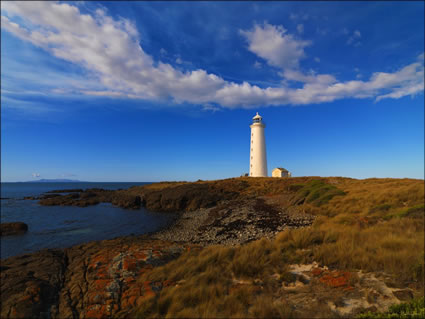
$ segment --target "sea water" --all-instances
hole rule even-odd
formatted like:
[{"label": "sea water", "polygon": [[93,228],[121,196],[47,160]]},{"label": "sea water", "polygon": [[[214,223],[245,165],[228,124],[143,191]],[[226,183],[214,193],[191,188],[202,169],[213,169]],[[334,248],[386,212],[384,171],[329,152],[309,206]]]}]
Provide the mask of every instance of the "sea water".
[{"label": "sea water", "polygon": [[144,234],[156,231],[170,224],[174,218],[173,214],[150,212],[143,208],[135,210],[125,209],[113,206],[109,203],[101,203],[97,205],[84,207],[66,206],[42,206],[38,204],[38,200],[22,200],[26,196],[38,196],[50,190],[100,188],[112,190],[128,188],[132,186],[148,184],[149,183],[68,183],[1,183],[1,222],[25,222],[28,226],[28,232],[22,235],[7,236],[1,237],[1,259],[13,256],[33,252],[45,248],[62,248],[95,240],[111,239],[119,236]]}]

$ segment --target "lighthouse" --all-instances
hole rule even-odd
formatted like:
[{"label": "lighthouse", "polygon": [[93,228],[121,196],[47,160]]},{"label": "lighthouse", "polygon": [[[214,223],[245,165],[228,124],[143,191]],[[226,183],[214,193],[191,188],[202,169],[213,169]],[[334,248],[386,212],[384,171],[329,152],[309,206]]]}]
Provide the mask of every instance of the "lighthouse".
[{"label": "lighthouse", "polygon": [[267,165],[266,150],[265,137],[264,133],[265,125],[262,120],[262,117],[257,113],[253,118],[253,122],[250,126],[251,130],[250,158],[250,165],[249,176],[254,177],[267,177]]}]

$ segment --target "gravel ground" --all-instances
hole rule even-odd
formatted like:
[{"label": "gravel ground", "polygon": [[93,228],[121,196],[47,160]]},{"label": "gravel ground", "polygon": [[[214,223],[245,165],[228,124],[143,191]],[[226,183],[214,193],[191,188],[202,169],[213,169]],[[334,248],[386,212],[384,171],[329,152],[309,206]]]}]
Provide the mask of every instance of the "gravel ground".
[{"label": "gravel ground", "polygon": [[290,214],[274,206],[268,205],[263,198],[257,198],[255,199],[226,201],[212,208],[206,208],[183,213],[176,219],[175,223],[168,228],[153,234],[151,238],[181,242],[189,242],[205,246],[218,244],[227,245],[237,245],[265,237],[272,238],[279,232],[286,228],[295,228],[308,226],[312,224],[315,216],[299,213],[294,213]]}]

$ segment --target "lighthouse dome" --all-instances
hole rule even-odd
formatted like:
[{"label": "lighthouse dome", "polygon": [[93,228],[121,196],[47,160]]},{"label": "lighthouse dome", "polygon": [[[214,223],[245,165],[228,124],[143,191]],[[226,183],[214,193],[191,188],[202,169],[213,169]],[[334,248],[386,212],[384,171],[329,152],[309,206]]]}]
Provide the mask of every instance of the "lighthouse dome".
[{"label": "lighthouse dome", "polygon": [[254,115],[253,120],[258,119],[260,119],[261,121],[262,117],[258,114],[258,111],[255,116]]},{"label": "lighthouse dome", "polygon": [[262,118],[258,113],[258,111],[255,116],[253,118],[253,123],[262,123]]}]

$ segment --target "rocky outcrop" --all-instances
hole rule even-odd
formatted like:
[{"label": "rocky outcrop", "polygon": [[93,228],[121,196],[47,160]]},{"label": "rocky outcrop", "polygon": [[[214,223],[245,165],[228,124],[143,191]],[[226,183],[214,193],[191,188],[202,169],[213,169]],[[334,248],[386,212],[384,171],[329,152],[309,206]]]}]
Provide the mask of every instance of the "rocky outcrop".
[{"label": "rocky outcrop", "polygon": [[40,205],[51,206],[61,205],[62,206],[74,206],[85,207],[91,205],[95,205],[101,202],[111,202],[110,195],[112,191],[97,189],[88,189],[84,192],[80,193],[77,192],[63,195],[57,194],[51,194],[55,197],[49,197],[43,196],[38,199],[40,199],[39,203]]},{"label": "rocky outcrop", "polygon": [[66,256],[62,250],[44,250],[39,252],[31,254],[23,255],[2,260],[1,265],[1,318],[25,318],[50,317],[47,315],[57,308],[59,293],[63,285],[64,275],[67,263]]},{"label": "rocky outcrop", "polygon": [[[139,237],[129,236],[123,238],[89,243],[62,250],[44,250],[36,253],[14,257],[2,260],[1,271],[1,318],[98,318],[135,317],[137,309],[149,299],[159,295],[165,289],[172,289],[182,283],[165,278],[158,281],[144,281],[142,275],[177,258],[183,253],[190,250],[201,250],[201,247],[192,244],[185,245]],[[273,302],[284,302],[295,317],[306,318],[317,318],[317,309],[324,317],[353,317],[365,311],[386,311],[390,305],[412,299],[413,291],[409,288],[392,288],[388,283],[393,277],[383,273],[365,273],[361,271],[334,270],[314,262],[310,264],[297,264],[289,265],[287,272],[280,274],[271,274],[267,284],[275,287],[273,294]],[[256,278],[235,278],[229,285],[227,294],[234,294],[241,290],[253,291],[260,296],[264,291],[265,283]]]},{"label": "rocky outcrop", "polygon": [[392,277],[384,273],[365,273],[361,271],[344,271],[336,269],[330,269],[326,266],[314,262],[311,264],[298,264],[290,265],[288,274],[293,276],[284,276],[280,294],[285,294],[287,302],[294,306],[301,305],[294,314],[303,318],[311,318],[316,317],[317,308],[321,310],[322,316],[331,317],[343,317],[341,318],[353,317],[366,311],[386,311],[392,304],[399,304],[401,299],[396,296],[399,289],[387,286],[386,282]]},{"label": "rocky outcrop", "polygon": [[182,213],[174,224],[170,227],[151,235],[157,239],[197,243],[204,246],[221,244],[226,245],[237,245],[242,244],[265,237],[272,238],[280,231],[286,228],[296,228],[310,226],[314,220],[314,216],[298,212],[296,213],[290,213],[286,210],[270,205],[267,199],[260,197],[259,198],[242,200],[238,199],[223,202],[212,208],[200,209],[195,211]]},{"label": "rocky outcrop", "polygon": [[[58,194],[51,194],[44,195],[38,198],[30,197],[25,199],[40,199],[39,204],[47,206],[63,205],[85,207],[91,205],[95,205],[101,202],[111,203],[116,206],[132,209],[137,209],[143,206],[152,211],[167,212],[192,211],[201,208],[206,208],[215,206],[219,201],[233,199],[237,197],[238,193],[213,188],[206,184],[197,184],[187,183],[175,187],[165,188],[160,190],[142,189],[138,192],[133,192],[122,190],[115,191],[99,189],[90,189],[80,192],[74,192],[62,195]],[[55,193],[59,193],[61,191],[55,191]]]},{"label": "rocky outcrop", "polygon": [[14,257],[2,260],[1,273],[1,318],[100,318],[115,317],[119,315],[128,316],[135,310],[135,306],[153,294],[168,286],[172,282],[152,282],[136,283],[140,275],[174,259],[190,247],[161,241],[155,241],[140,237],[125,237],[119,239],[94,242],[61,250],[46,250],[31,254]]},{"label": "rocky outcrop", "polygon": [[64,189],[62,190],[54,190],[46,192],[47,193],[68,193],[83,192],[83,189]]},{"label": "rocky outcrop", "polygon": [[147,209],[154,211],[170,212],[185,211],[193,211],[202,208],[207,208],[215,206],[218,202],[237,198],[239,194],[236,192],[219,189],[207,184],[186,183],[175,187],[170,187],[159,190],[150,191],[149,189],[143,190],[143,202]]},{"label": "rocky outcrop", "polygon": [[0,226],[0,236],[18,235],[27,232],[28,228],[28,225],[22,222],[11,222],[9,223],[1,223]]}]

